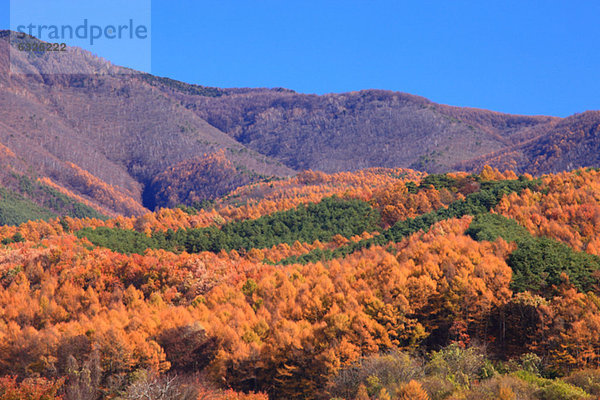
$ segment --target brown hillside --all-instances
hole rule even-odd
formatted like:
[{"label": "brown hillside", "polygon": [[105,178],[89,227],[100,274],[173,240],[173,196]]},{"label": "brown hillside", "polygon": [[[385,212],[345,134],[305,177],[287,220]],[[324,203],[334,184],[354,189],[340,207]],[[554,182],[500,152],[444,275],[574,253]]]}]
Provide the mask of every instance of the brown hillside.
[{"label": "brown hillside", "polygon": [[[58,60],[49,54],[37,55],[17,52],[12,61],[22,74],[9,74],[9,32],[3,30],[0,34],[0,143],[12,152],[11,168],[22,174],[48,178],[66,190],[117,213],[139,215],[156,206],[171,206],[180,201],[188,204],[195,199],[211,199],[242,184],[269,176],[284,177],[308,169],[330,172],[349,171],[371,167],[410,168],[432,172],[479,169],[486,163],[523,172],[539,173],[599,164],[596,132],[598,113],[589,113],[564,119],[551,117],[510,115],[484,110],[439,105],[419,96],[380,90],[373,90],[320,96],[301,94],[285,89],[223,89],[190,84],[118,67],[81,49],[72,48]],[[234,173],[199,166],[203,155],[220,152],[233,169]],[[129,199],[116,202],[100,195],[76,178],[82,174],[88,174],[115,194],[112,198]],[[76,69],[86,74],[47,74],[56,68]],[[73,165],[83,171],[74,176]]]},{"label": "brown hillside", "polygon": [[486,164],[503,169],[514,169],[520,172],[528,172],[536,175],[556,172],[591,166],[596,167],[600,166],[600,111],[589,111],[584,113],[574,115],[548,126],[548,131],[530,140],[513,147],[474,160],[459,164],[458,168],[471,169],[480,169]]},{"label": "brown hillside", "polygon": [[289,175],[292,171],[244,147],[168,97],[159,90],[124,69],[114,66],[79,49],[70,49],[66,58],[62,58],[60,62],[75,65],[90,73],[85,75],[68,75],[44,74],[51,64],[58,62],[49,55],[38,56],[17,53],[12,62],[28,74],[8,74],[8,35],[0,39],[0,93],[0,142],[10,149],[39,175],[46,176],[69,189],[85,195],[70,178],[70,162],[110,185],[124,196],[131,197],[141,208],[145,186],[158,174],[177,163],[219,150],[226,150],[227,157],[238,167],[264,175]]},{"label": "brown hillside", "polygon": [[438,105],[418,96],[379,90],[368,90],[357,92],[319,96],[272,90],[257,90],[214,97],[201,97],[183,93],[176,95],[184,104],[210,123],[250,148],[277,159],[294,169],[316,169],[331,172],[371,167],[408,167],[437,172],[447,170],[457,162],[500,150],[531,137],[533,129],[557,119],[549,117],[514,116],[482,110],[461,108]]}]

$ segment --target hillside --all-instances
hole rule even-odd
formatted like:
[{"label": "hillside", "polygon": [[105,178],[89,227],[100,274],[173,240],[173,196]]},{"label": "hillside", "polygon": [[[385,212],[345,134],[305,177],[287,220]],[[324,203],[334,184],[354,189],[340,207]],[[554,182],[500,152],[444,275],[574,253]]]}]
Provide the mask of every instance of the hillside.
[{"label": "hillside", "polygon": [[591,168],[533,178],[486,167],[479,175],[457,173],[430,175],[410,170],[380,168],[331,174],[309,171],[292,178],[243,186],[201,207],[166,208],[140,217],[103,219],[66,217],[0,228],[0,394],[7,398],[60,399],[137,398],[142,392],[151,398],[264,400],[271,399],[455,399],[591,399],[600,396],[600,339],[598,335],[600,304],[600,171]]},{"label": "hillside", "polygon": [[9,179],[5,179],[0,188],[0,225],[14,225],[24,223],[31,220],[56,218],[58,216],[67,216],[79,218],[107,218],[101,211],[79,201],[41,182],[33,181],[24,175],[12,174]]},{"label": "hillside", "polygon": [[[25,163],[25,169],[30,170],[92,200],[97,200],[112,211],[127,215],[143,213],[146,202],[154,202],[153,193],[143,193],[152,180],[171,165],[222,150],[233,164],[254,179],[264,175],[289,175],[292,171],[248,149],[210,125],[129,71],[99,59],[79,49],[72,49],[59,61],[67,65],[77,65],[88,74],[43,74],[50,63],[57,62],[49,55],[28,55],[14,52],[12,62],[28,74],[9,74],[8,36],[5,31],[0,41],[0,142]],[[108,186],[120,196],[138,204],[138,209],[116,205],[95,197],[94,190],[76,178],[87,174],[100,185]]]},{"label": "hillside", "polygon": [[239,93],[232,91],[216,97],[195,96],[180,92],[174,95],[188,108],[211,124],[246,146],[281,161],[289,167],[300,170],[311,169],[333,172],[373,167],[407,167],[435,172],[446,171],[457,162],[502,149],[529,138],[533,130],[553,123],[557,119],[549,117],[512,116],[481,110],[456,108],[438,105],[418,96],[379,90],[367,90],[359,92],[319,96],[299,94],[282,90],[250,90]]},{"label": "hillside", "polygon": [[565,171],[588,166],[600,166],[600,112],[594,111],[590,111],[574,115],[564,119],[554,125],[545,132],[534,138],[507,149],[458,165],[459,168],[468,169],[477,169],[487,164],[500,168],[509,169],[536,174]]},{"label": "hillside", "polygon": [[[141,215],[154,208],[214,199],[246,183],[284,178],[307,169],[329,172],[350,171],[373,167],[410,168],[432,172],[456,170],[479,171],[485,164],[536,174],[599,164],[594,129],[600,119],[599,113],[592,112],[563,119],[553,117],[508,115],[491,111],[440,105],[418,96],[395,92],[376,90],[318,96],[296,93],[287,89],[226,89],[190,84],[121,68],[80,49],[72,48],[58,60],[50,56],[15,52],[12,65],[23,73],[9,73],[9,31],[2,31],[0,37],[0,144],[14,155],[9,164],[15,172],[33,179],[48,179],[64,193],[102,209],[104,214]],[[206,162],[220,157],[227,166],[225,174]],[[57,69],[81,71],[85,74],[49,74]],[[185,176],[186,168],[194,172],[194,176]]]}]

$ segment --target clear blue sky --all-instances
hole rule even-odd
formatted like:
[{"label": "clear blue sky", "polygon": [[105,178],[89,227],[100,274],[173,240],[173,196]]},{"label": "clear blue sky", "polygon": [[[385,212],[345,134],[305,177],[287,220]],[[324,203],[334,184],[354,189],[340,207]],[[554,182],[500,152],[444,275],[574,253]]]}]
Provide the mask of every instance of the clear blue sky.
[{"label": "clear blue sky", "polygon": [[[600,109],[600,1],[464,1],[324,0],[187,0],[181,1],[153,0],[152,5],[152,73],[198,84],[223,87],[285,87],[306,93],[340,92],[372,88],[396,90],[421,95],[440,103],[483,108],[512,113],[564,116],[590,109]],[[1,27],[8,27],[8,0],[0,0]]]}]

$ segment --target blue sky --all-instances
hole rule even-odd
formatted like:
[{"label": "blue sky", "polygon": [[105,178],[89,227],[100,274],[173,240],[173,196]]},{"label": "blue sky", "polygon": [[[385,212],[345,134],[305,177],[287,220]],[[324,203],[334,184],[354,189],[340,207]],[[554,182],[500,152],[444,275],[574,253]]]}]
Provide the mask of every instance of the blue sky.
[{"label": "blue sky", "polygon": [[[410,2],[379,0],[319,0],[219,0],[171,1],[153,0],[151,7],[152,22],[151,73],[202,85],[225,87],[285,87],[306,93],[341,92],[372,88],[395,90],[421,95],[439,103],[475,107],[520,114],[542,114],[562,116],[600,107],[600,2],[534,1],[428,1]],[[8,0],[0,0],[0,27],[9,27]],[[106,58],[126,60],[133,53],[124,51]],[[60,13],[70,15],[66,6]]]}]

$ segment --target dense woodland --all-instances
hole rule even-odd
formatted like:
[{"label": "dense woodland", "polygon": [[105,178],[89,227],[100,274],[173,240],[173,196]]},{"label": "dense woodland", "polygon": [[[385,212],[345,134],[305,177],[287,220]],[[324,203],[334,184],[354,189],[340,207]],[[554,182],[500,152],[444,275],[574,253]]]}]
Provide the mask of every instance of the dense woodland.
[{"label": "dense woodland", "polygon": [[250,399],[591,399],[600,397],[600,172],[591,168],[535,178],[485,167],[479,175],[460,173],[429,175],[401,169],[378,169],[332,174],[308,171],[289,179],[249,184],[213,201],[157,211],[138,217],[52,217],[0,228],[0,399]]},{"label": "dense woodland", "polygon": [[[600,112],[592,111],[565,118],[509,115],[485,110],[445,106],[405,93],[375,90],[317,96],[280,89],[223,89],[190,84],[125,69],[77,48],[69,48],[59,65],[82,74],[55,74],[58,61],[46,55],[10,51],[11,32],[0,32],[0,400],[90,400],[103,399],[264,400],[295,399],[323,400],[460,399],[540,400],[600,398],[600,171],[586,166],[599,166]],[[9,74],[9,65],[21,67],[27,74]]]}]

